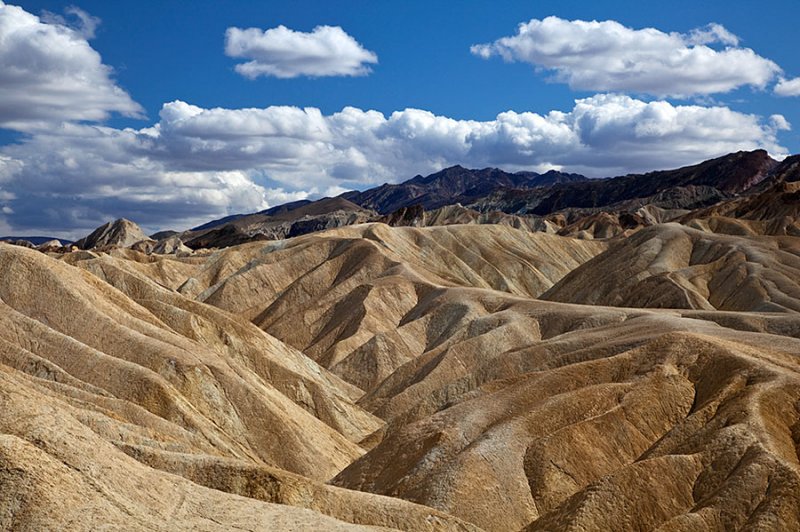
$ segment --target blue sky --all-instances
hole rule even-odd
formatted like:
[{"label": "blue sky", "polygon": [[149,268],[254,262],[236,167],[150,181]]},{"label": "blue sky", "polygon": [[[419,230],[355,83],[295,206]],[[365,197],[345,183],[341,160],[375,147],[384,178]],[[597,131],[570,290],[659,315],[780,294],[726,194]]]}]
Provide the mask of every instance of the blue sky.
[{"label": "blue sky", "polygon": [[[22,15],[41,17],[35,27],[58,26],[81,46],[73,72],[63,70],[64,58],[45,56],[50,45],[42,41],[26,64],[27,45],[0,52],[0,64],[29,68],[34,61],[45,74],[0,79],[0,232],[41,232],[74,236],[113,217],[128,216],[150,229],[179,228],[220,215],[407,178],[451,164],[540,170],[555,167],[597,176],[678,166],[738,149],[766,148],[776,156],[800,152],[800,96],[776,96],[775,86],[800,76],[800,61],[793,43],[800,5],[797,1],[751,2],[474,1],[230,2],[191,1],[126,2],[80,1],[13,1],[0,7],[12,22],[0,27],[0,35],[31,22]],[[256,28],[260,33],[280,26],[325,40],[312,32],[316,26],[338,27],[327,40],[351,47],[312,63],[321,70],[276,78],[259,34],[243,34],[240,58],[226,52],[226,30]],[[546,39],[573,39],[574,21],[615,21],[586,33],[587,50],[581,58],[529,48]],[[660,31],[651,45],[690,59],[667,67],[631,54],[645,27]],[[63,75],[69,93],[42,89],[41,84]],[[254,61],[264,74],[251,79],[234,66]],[[605,71],[618,58],[641,76]],[[517,25],[559,17],[522,35]],[[717,54],[695,62],[693,48],[706,46]],[[52,111],[16,116],[32,104]],[[89,73],[90,87],[69,81]],[[100,20],[80,25],[77,12]],[[269,36],[271,40],[301,38],[294,33]],[[592,47],[599,37],[610,40],[607,48]],[[471,47],[487,43],[485,58]],[[10,17],[10,6],[19,6],[25,13]],[[31,32],[32,48],[42,34]],[[58,71],[46,78],[48,67]]]}]

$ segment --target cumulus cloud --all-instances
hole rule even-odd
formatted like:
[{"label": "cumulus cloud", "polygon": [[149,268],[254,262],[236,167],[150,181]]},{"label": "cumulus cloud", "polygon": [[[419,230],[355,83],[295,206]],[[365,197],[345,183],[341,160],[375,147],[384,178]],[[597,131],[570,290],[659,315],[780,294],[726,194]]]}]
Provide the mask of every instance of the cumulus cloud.
[{"label": "cumulus cloud", "polygon": [[143,110],[126,92],[117,86],[111,77],[111,69],[102,63],[100,56],[79,32],[60,24],[49,24],[18,7],[6,4],[0,0],[0,127],[22,131],[41,129],[62,121],[102,121],[114,112],[129,116],[140,116]]},{"label": "cumulus cloud", "polygon": [[[687,33],[666,33],[654,28],[632,29],[614,21],[571,21],[552,16],[541,20],[535,19],[519,25],[516,35],[501,38],[491,43],[471,46],[472,53],[485,59],[498,55],[506,61],[524,62],[553,73],[553,81],[567,83],[572,89],[629,92],[665,96],[684,97],[728,92],[744,85],[762,89],[782,71],[773,61],[757,55],[752,49],[738,47],[738,38],[719,24],[712,24]],[[720,50],[709,45],[722,45]]]},{"label": "cumulus cloud", "polygon": [[242,168],[263,168],[275,181],[306,186],[329,186],[343,183],[352,186],[405,178],[421,171],[436,170],[447,164],[495,165],[522,168],[550,163],[570,169],[593,168],[592,174],[642,170],[687,163],[738,149],[764,147],[777,155],[786,154],[775,137],[782,116],[777,115],[764,124],[757,116],[735,112],[726,107],[680,106],[664,101],[647,102],[623,95],[603,94],[578,100],[569,112],[553,111],[547,114],[507,111],[488,121],[458,120],[417,109],[407,109],[390,115],[349,107],[325,117],[317,108],[271,107],[264,109],[204,109],[178,101],[164,104],[158,126],[150,132],[150,140],[159,147],[152,155],[188,170],[220,170],[236,165]]},{"label": "cumulus cloud", "polygon": [[263,31],[257,28],[242,29],[234,27],[227,28],[225,39],[225,54],[231,57],[249,59],[249,61],[235,66],[236,71],[247,78],[254,79],[260,76],[270,76],[280,78],[339,76],[361,76],[370,73],[369,65],[378,63],[377,54],[366,49],[339,26],[318,26],[308,33],[297,31],[281,26]]},{"label": "cumulus cloud", "polygon": [[781,79],[774,89],[774,93],[779,96],[800,96],[800,77],[788,80],[786,79]]},{"label": "cumulus cloud", "polygon": [[16,227],[39,231],[59,229],[68,233],[64,236],[76,236],[108,220],[123,216],[139,221],[149,228],[171,227],[175,224],[182,228],[207,220],[221,213],[236,212],[253,212],[267,207],[270,191],[254,182],[246,171],[235,169],[223,169],[211,171],[185,171],[171,167],[152,157],[150,152],[159,148],[147,145],[146,136],[134,130],[72,124],[37,134],[20,143],[2,148],[9,171],[5,181],[0,188],[13,193],[16,198],[6,203],[16,211],[6,219]]},{"label": "cumulus cloud", "polygon": [[699,45],[719,43],[731,46],[738,46],[739,42],[739,38],[730,32],[723,26],[717,23],[711,23],[704,27],[691,30],[685,40],[688,44],[695,45]]},{"label": "cumulus cloud", "polygon": [[17,144],[0,148],[0,189],[9,195],[0,202],[14,211],[4,216],[15,228],[48,232],[55,228],[68,228],[80,234],[110,218],[124,216],[145,222],[151,228],[185,228],[224,214],[255,211],[284,202],[383,183],[402,181],[418,173],[426,174],[457,163],[474,167],[498,166],[509,170],[558,168],[598,176],[681,166],[741,149],[767,148],[775,157],[787,154],[776,138],[777,131],[789,127],[783,116],[775,115],[767,121],[723,107],[682,106],[663,101],[647,102],[623,95],[603,94],[578,100],[571,109],[544,114],[507,111],[488,121],[458,120],[419,109],[408,109],[390,114],[350,107],[326,116],[319,109],[276,106],[260,109],[206,109],[177,100],[163,105],[158,123],[139,130],[68,124],[29,137]]}]

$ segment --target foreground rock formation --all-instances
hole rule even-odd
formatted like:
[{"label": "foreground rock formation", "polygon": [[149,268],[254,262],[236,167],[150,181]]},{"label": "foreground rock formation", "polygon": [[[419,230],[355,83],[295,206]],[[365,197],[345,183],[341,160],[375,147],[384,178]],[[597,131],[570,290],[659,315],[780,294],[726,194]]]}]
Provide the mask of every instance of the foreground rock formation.
[{"label": "foreground rock formation", "polygon": [[643,212],[655,225],[609,241],[584,240],[495,224],[397,228],[375,223],[343,227],[285,240],[249,243],[207,253],[149,254],[125,247],[57,254],[0,243],[0,529],[258,529],[331,530],[364,527],[407,530],[800,530],[800,290],[797,285],[800,247],[792,236],[732,235],[675,223],[659,225],[655,210]]}]

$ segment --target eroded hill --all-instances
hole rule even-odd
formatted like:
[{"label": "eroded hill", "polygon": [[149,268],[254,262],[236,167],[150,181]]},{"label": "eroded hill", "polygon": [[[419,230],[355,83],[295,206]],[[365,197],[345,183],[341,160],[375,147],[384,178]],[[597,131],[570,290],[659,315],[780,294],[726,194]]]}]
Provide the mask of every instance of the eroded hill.
[{"label": "eroded hill", "polygon": [[[452,204],[430,212],[408,207],[378,223],[338,223],[345,201],[307,202],[198,229],[198,239],[224,229],[237,238],[256,226],[278,228],[272,239],[192,251],[185,247],[180,233],[168,233],[151,240],[125,220],[101,229],[91,251],[0,245],[0,529],[306,530],[371,528],[409,530],[795,530],[800,528],[800,249],[796,236],[795,163],[764,164],[730,176],[730,187],[761,171],[778,172],[747,185],[758,190],[697,211],[633,202],[623,210],[543,219],[497,213],[492,215]],[[299,222],[335,226],[294,237],[281,232]],[[696,168],[672,177],[702,182],[706,170]]]}]

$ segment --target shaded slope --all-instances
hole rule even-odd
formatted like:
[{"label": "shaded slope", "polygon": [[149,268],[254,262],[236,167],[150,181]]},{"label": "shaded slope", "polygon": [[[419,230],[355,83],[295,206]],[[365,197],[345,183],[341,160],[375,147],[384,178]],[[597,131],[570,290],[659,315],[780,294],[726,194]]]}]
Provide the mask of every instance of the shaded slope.
[{"label": "shaded slope", "polygon": [[182,233],[181,238],[190,248],[197,249],[201,248],[228,247],[254,241],[265,240],[276,240],[343,226],[366,222],[374,218],[376,214],[342,198],[325,198],[313,202],[306,200],[283,205],[250,215],[239,215],[206,224],[197,229]]},{"label": "shaded slope", "polygon": [[780,179],[773,185],[754,195],[743,197],[720,203],[708,208],[689,213],[679,219],[681,223],[706,231],[738,235],[781,235],[800,236],[800,181],[784,181],[785,175],[780,173]]}]

